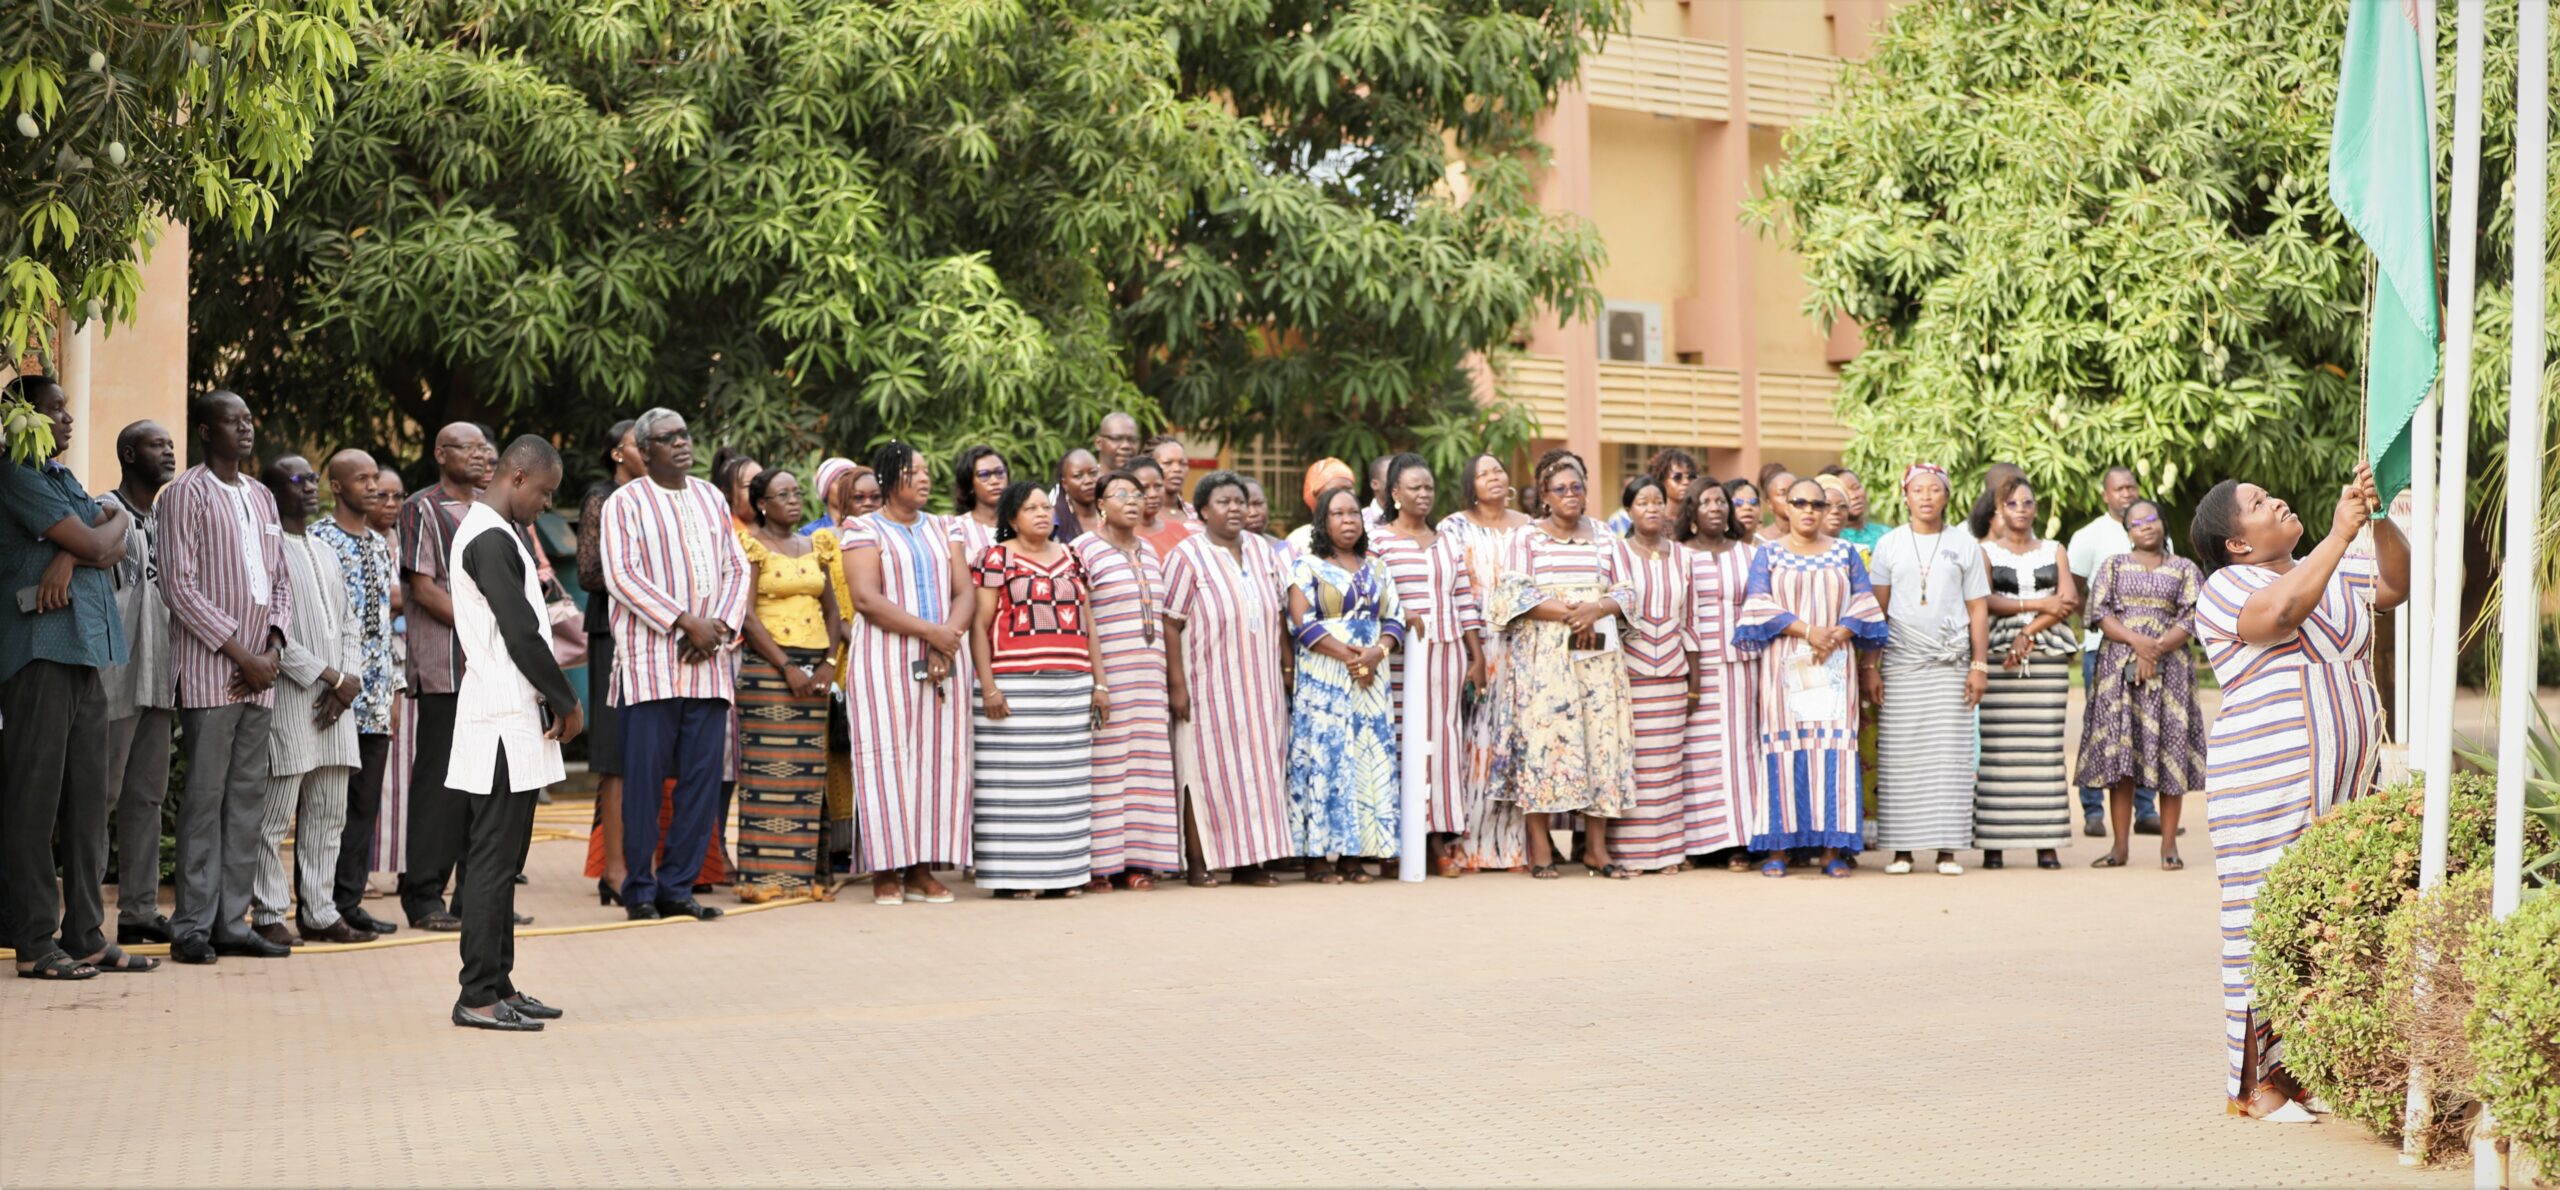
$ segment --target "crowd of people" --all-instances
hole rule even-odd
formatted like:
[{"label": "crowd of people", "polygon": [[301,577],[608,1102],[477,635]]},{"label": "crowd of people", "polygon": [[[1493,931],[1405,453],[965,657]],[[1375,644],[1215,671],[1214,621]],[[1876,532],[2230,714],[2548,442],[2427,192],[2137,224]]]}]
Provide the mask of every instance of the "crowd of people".
[{"label": "crowd of people", "polygon": [[[959,872],[995,896],[1036,901],[1185,884],[1365,883],[1414,863],[1441,877],[1500,870],[1624,879],[1697,867],[1846,878],[1872,847],[1887,874],[2003,867],[2012,850],[2056,869],[2075,814],[2118,868],[2144,832],[2177,870],[2182,797],[2211,786],[2222,877],[2235,1105],[2279,1068],[2273,1040],[2248,1024],[2245,920],[2254,881],[2303,821],[2371,782],[2370,685],[2343,676],[2367,659],[2372,608],[2396,602],[2407,560],[2387,529],[2353,557],[2337,535],[2296,565],[2291,511],[2249,485],[2215,487],[2194,520],[2203,567],[2179,555],[2128,468],[2101,476],[2106,511],[2063,543],[2048,538],[2035,484],[2000,464],[1960,520],[1949,473],[1923,461],[1900,475],[1901,524],[1871,522],[1863,479],[1844,467],[1716,480],[1686,451],[1662,450],[1621,486],[1607,522],[1584,459],[1547,450],[1520,486],[1492,454],[1441,476],[1413,453],[1306,470],[1307,523],[1274,536],[1267,493],[1234,470],[1189,478],[1186,449],[1117,412],[1040,480],[986,445],[960,452],[946,515],[927,459],[901,441],[797,475],[723,447],[698,479],[692,426],[663,407],[613,427],[579,514],[575,565],[587,606],[566,599],[532,524],[562,470],[549,445],[456,422],[435,435],[436,482],[411,496],[365,451],[254,464],[255,416],[221,391],[190,402],[195,466],[177,475],[175,439],[149,421],[121,431],[119,487],[94,501],[57,462],[11,467],[0,571],[20,601],[0,610],[0,739],[13,770],[0,883],[20,975],[61,980],[156,967],[121,946],[164,941],[188,964],[395,933],[362,904],[370,873],[393,872],[408,928],[465,932],[463,1025],[537,1029],[549,1010],[507,980],[532,791],[559,778],[559,743],[586,728],[598,792],[587,874],[632,919],[722,916],[700,896],[831,898],[843,877],[867,877],[876,905],[948,904]],[[124,878],[112,944],[100,894],[112,818],[118,872],[154,874],[172,732],[188,765],[176,836],[176,913],[161,916],[152,880]],[[2202,642],[2225,691],[2211,758],[2189,645]],[[1401,788],[1408,754],[1423,768],[1422,853],[1404,853]],[[34,377],[15,385],[70,438],[61,390]],[[2341,498],[2338,529],[2360,528],[2374,502],[2365,476]],[[2087,689],[2076,759],[2064,746],[2072,667]],[[581,701],[562,673],[582,663],[591,687]]]}]

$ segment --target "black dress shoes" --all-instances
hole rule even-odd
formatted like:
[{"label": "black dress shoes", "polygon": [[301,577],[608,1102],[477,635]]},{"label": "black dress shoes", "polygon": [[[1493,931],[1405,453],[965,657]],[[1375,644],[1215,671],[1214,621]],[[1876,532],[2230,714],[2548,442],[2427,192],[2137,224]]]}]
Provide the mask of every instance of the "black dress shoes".
[{"label": "black dress shoes", "polygon": [[289,957],[292,952],[290,947],[280,945],[252,933],[242,938],[218,940],[212,944],[213,953],[222,956],[271,958]]},{"label": "black dress shoes", "polygon": [[455,932],[461,929],[462,923],[460,918],[449,912],[439,910],[424,916],[412,918],[409,923],[412,928],[426,931],[441,932]]},{"label": "black dress shoes", "polygon": [[513,914],[513,924],[517,926],[528,926],[534,924],[534,916],[518,912]]},{"label": "black dress shoes", "polygon": [[359,907],[341,912],[341,920],[358,928],[377,935],[390,935],[396,933],[398,928],[395,924],[382,920]]},{"label": "black dress shoes", "polygon": [[541,1022],[522,1015],[504,1001],[492,1005],[488,1016],[479,1015],[457,1001],[452,1010],[452,1023],[457,1026],[498,1031],[528,1032],[541,1031],[544,1027]]},{"label": "black dress shoes", "polygon": [[206,965],[218,962],[218,955],[215,949],[204,936],[192,935],[172,943],[171,956],[174,961],[185,964]]},{"label": "black dress shoes", "polygon": [[637,903],[626,907],[627,920],[656,920],[660,918],[661,914],[656,906],[650,903]]},{"label": "black dress shoes", "polygon": [[529,995],[520,992],[502,1002],[519,1015],[530,1019],[543,1021],[559,1019],[564,1015],[564,1010],[548,1005]]},{"label": "black dress shoes", "polygon": [[688,898],[679,900],[663,900],[656,902],[655,907],[658,916],[667,917],[685,916],[704,921],[715,919],[723,915],[723,911],[718,908],[704,905],[693,899]]},{"label": "black dress shoes", "polygon": [[157,943],[169,943],[173,941],[169,919],[165,916],[157,916],[148,922],[136,923],[120,923],[117,928],[117,945],[124,946]]}]

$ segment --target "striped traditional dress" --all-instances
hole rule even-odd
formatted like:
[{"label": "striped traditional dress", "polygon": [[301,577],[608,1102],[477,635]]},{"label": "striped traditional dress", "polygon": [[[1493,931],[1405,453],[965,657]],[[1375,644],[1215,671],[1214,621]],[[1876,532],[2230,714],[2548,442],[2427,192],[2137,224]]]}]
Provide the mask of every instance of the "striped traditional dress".
[{"label": "striped traditional dress", "polygon": [[[953,659],[951,673],[939,682],[918,681],[913,670],[930,652],[922,640],[888,631],[869,616],[854,625],[846,675],[857,859],[861,870],[883,874],[917,864],[968,865],[971,861],[969,825],[971,762],[970,698],[964,685],[970,664],[966,645]],[[885,510],[857,518],[840,534],[846,554],[876,550],[885,599],[907,613],[939,623],[948,619],[952,596],[950,531],[943,517],[920,513],[912,523],[892,519]]]},{"label": "striped traditional dress", "polygon": [[1630,540],[1635,603],[1627,608],[1628,631],[1622,647],[1628,677],[1635,755],[1635,804],[1609,828],[1609,851],[1614,860],[1641,872],[1681,865],[1688,854],[1688,786],[1686,761],[1691,657],[1696,651],[1691,551],[1667,541],[1660,554],[1649,558]]},{"label": "striped traditional dress", "polygon": [[1825,847],[1854,853],[1862,848],[1858,742],[1858,702],[1853,683],[1825,714],[1810,714],[1803,705],[1790,707],[1788,681],[1791,665],[1810,656],[1809,645],[1783,631],[1800,620],[1815,627],[1838,625],[1850,628],[1853,648],[1874,649],[1883,646],[1888,629],[1855,546],[1835,539],[1819,555],[1801,555],[1782,542],[1763,546],[1753,557],[1741,618],[1731,640],[1738,652],[1762,657],[1757,710],[1762,766],[1760,787],[1746,807],[1748,846],[1761,853]]},{"label": "striped traditional dress", "polygon": [[1426,794],[1427,831],[1462,834],[1472,826],[1474,808],[1469,801],[1463,715],[1467,661],[1464,639],[1469,632],[1484,637],[1483,621],[1467,560],[1455,534],[1440,533],[1427,545],[1387,528],[1371,534],[1372,553],[1387,566],[1407,620],[1420,619],[1423,628],[1393,665],[1393,696],[1397,722],[1402,725],[1408,666],[1427,668],[1430,705],[1422,709],[1422,740],[1405,739],[1403,748],[1428,747]]},{"label": "striped traditional dress", "polygon": [[1190,701],[1190,718],[1173,726],[1177,766],[1208,868],[1251,866],[1293,853],[1284,758],[1288,728],[1281,670],[1280,580],[1270,551],[1243,542],[1241,556],[1215,545],[1204,532],[1183,540],[1166,564],[1164,616],[1182,622],[1183,670]]},{"label": "striped traditional dress", "polygon": [[[2056,849],[2068,844],[2073,818],[2072,791],[2067,778],[2064,738],[2070,671],[2077,661],[2078,640],[2058,623],[2044,630],[2027,660],[2012,668],[2001,664],[2017,635],[2036,616],[2023,613],[1994,617],[1990,629],[1990,671],[1988,687],[1980,703],[1982,753],[1974,800],[1974,844],[1989,853],[2011,848]],[[1982,543],[1993,594],[2024,600],[2045,598],[2057,593],[2065,555],[2059,542],[2041,541],[2024,554],[2013,553],[1992,540]]]},{"label": "striped traditional dress", "polygon": [[1963,526],[1947,526],[1927,535],[1902,525],[1887,532],[1874,548],[1871,579],[1888,590],[1889,636],[1880,665],[1885,698],[1877,710],[1877,847],[1885,851],[1956,850],[1974,846],[1974,711],[1964,700],[1972,661],[1972,601],[1986,598],[1990,589],[1983,553]]},{"label": "striped traditional dress", "polygon": [[[1498,790],[1508,774],[1498,742],[1507,728],[1507,710],[1490,694],[1501,686],[1508,669],[1507,640],[1488,625],[1481,648],[1487,676],[1465,724],[1465,801],[1471,812],[1465,840],[1465,864],[1472,869],[1512,869],[1527,863],[1525,816],[1517,803],[1500,798]],[[1452,542],[1462,556],[1482,619],[1482,606],[1497,591],[1511,542],[1522,526],[1483,527],[1463,511],[1444,518],[1438,527],[1442,540]]]},{"label": "striped traditional dress", "polygon": [[2370,674],[2377,570],[2370,554],[2344,557],[2316,606],[2289,639],[2265,646],[2241,640],[2239,621],[2248,598],[2281,576],[2276,571],[2242,564],[2223,568],[2206,581],[2196,612],[2197,632],[2220,684],[2221,704],[2208,734],[2204,785],[2221,894],[2222,982],[2227,1054],[2226,1097],[2235,1111],[2282,1065],[2281,1040],[2253,1016],[2251,921],[2263,878],[2285,849],[2309,824],[2338,805],[2371,791],[2378,767],[2380,702]]},{"label": "striped traditional dress", "polygon": [[975,880],[980,887],[998,890],[1047,890],[1080,887],[1091,877],[1093,672],[1084,605],[1085,580],[1075,551],[1055,542],[1056,557],[1044,562],[1002,542],[981,553],[973,574],[976,588],[996,593],[989,631],[989,678],[1008,706],[1005,719],[988,716],[983,686],[976,697],[973,821]]},{"label": "striped traditional dress", "polygon": [[1108,876],[1129,870],[1175,872],[1183,867],[1179,788],[1175,775],[1167,699],[1166,661],[1161,616],[1165,585],[1161,563],[1152,546],[1139,538],[1125,554],[1095,530],[1073,542],[1087,578],[1090,615],[1100,636],[1105,684],[1111,689],[1110,719],[1093,733],[1093,873]]},{"label": "striped traditional dress", "polygon": [[1698,645],[1699,697],[1689,713],[1686,736],[1685,849],[1694,856],[1746,845],[1745,807],[1754,800],[1760,773],[1756,715],[1758,661],[1732,646],[1732,628],[1738,623],[1756,545],[1738,541],[1722,552],[1690,549],[1692,634]]}]

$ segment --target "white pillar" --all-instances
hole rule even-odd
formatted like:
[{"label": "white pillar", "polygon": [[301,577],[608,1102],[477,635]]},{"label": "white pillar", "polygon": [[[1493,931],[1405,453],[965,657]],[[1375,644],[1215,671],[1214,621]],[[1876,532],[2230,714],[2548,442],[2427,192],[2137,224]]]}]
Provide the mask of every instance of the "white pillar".
[{"label": "white pillar", "polygon": [[2457,696],[2456,671],[2465,558],[2462,545],[2467,517],[2468,457],[2475,316],[2480,146],[2486,0],[2459,0],[2451,185],[2446,244],[2449,292],[2445,326],[2440,482],[2435,539],[2440,544],[2430,572],[2413,572],[2413,581],[2432,585],[2435,615],[2426,627],[2433,637],[2420,705],[2434,720],[2419,767],[2440,775],[2428,783],[2421,853],[2421,887],[2430,887],[2442,879],[2446,867],[2447,777],[2452,769],[2453,710]]}]

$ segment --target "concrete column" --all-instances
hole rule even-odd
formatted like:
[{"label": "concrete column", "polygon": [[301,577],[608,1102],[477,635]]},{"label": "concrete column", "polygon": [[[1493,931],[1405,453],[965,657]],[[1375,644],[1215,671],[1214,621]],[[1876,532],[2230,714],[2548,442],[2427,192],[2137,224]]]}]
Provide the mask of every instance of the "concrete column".
[{"label": "concrete column", "polygon": [[1742,206],[1751,188],[1750,134],[1745,35],[1741,5],[1689,5],[1688,37],[1723,44],[1727,57],[1730,88],[1728,120],[1697,122],[1695,151],[1698,296],[1682,308],[1682,350],[1696,350],[1707,365],[1738,370],[1740,380],[1741,447],[1735,454],[1738,474],[1754,473],[1761,464],[1752,232],[1743,225]]},{"label": "concrete column", "polygon": [[[1564,427],[1541,427],[1548,436],[1561,432],[1564,444],[1595,467],[1599,465],[1598,368],[1597,328],[1587,320],[1563,323],[1550,314],[1542,316],[1531,332],[1530,349],[1536,353],[1560,357],[1564,365],[1567,417]],[[1550,147],[1553,163],[1540,183],[1541,206],[1587,219],[1592,218],[1591,142],[1588,98],[1576,84],[1560,90],[1555,105],[1540,119],[1539,139]]]},{"label": "concrete column", "polygon": [[[124,426],[142,419],[158,420],[178,442],[181,468],[188,465],[192,445],[186,432],[185,413],[188,385],[189,231],[182,223],[166,223],[142,268],[142,290],[134,320],[101,332],[93,328],[85,333],[94,341],[82,378],[89,405],[75,432],[74,457],[65,460],[93,493],[114,486],[120,479],[113,439]],[[65,350],[66,390],[71,390],[71,351]],[[259,395],[245,394],[256,409]]]}]

